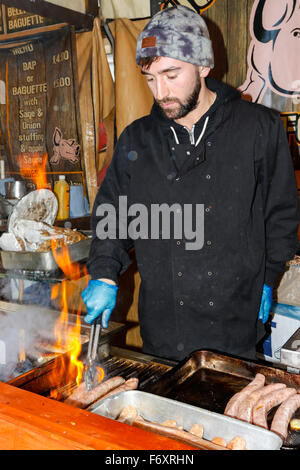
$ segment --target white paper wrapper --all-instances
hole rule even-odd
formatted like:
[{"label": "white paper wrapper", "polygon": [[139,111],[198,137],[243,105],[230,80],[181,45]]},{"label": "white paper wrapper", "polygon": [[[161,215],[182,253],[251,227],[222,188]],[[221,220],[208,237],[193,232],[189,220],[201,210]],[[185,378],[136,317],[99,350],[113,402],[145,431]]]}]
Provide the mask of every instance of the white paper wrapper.
[{"label": "white paper wrapper", "polygon": [[11,228],[12,232],[14,236],[20,238],[23,242],[25,251],[38,251],[42,243],[48,240],[55,239],[55,240],[63,237],[63,234],[57,233],[55,228],[43,222],[38,222],[33,220],[29,220],[20,218],[20,219],[14,221],[14,223]]},{"label": "white paper wrapper", "polygon": [[5,251],[22,251],[22,247],[13,233],[3,233],[1,237],[0,238],[0,249],[4,250]]},{"label": "white paper wrapper", "polygon": [[29,252],[44,251],[61,248],[62,246],[75,243],[87,237],[78,231],[67,228],[53,226],[57,214],[58,204],[55,194],[52,191],[45,189],[33,191],[24,197],[16,204],[13,210],[8,223],[8,233],[3,234],[1,238],[0,249],[7,251],[25,251]]},{"label": "white paper wrapper", "polygon": [[41,190],[32,191],[21,199],[15,206],[10,216],[8,224],[8,232],[14,233],[14,224],[20,219],[24,219],[39,222],[43,222],[49,225],[53,225],[57,214],[58,206],[58,202],[54,193],[47,189],[39,189]]}]

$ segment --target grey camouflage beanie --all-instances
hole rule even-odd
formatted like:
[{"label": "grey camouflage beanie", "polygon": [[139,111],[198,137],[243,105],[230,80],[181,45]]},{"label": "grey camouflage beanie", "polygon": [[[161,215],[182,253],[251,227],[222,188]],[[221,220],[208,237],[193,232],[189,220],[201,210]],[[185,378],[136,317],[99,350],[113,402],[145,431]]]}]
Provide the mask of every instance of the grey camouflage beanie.
[{"label": "grey camouflage beanie", "polygon": [[165,9],[155,14],[138,37],[136,51],[136,62],[139,63],[140,59],[152,56],[164,57],[168,57],[191,63],[198,66],[214,67],[214,60],[212,46],[208,30],[206,24],[201,16],[189,8],[184,6],[178,6]]}]

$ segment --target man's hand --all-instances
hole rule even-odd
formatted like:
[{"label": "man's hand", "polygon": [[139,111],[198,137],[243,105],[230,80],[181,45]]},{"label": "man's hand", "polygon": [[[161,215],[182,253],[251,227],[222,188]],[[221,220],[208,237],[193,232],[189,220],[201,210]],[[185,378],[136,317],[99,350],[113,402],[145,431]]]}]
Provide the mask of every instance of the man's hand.
[{"label": "man's hand", "polygon": [[258,317],[262,322],[264,324],[266,323],[269,317],[270,311],[272,306],[273,300],[272,296],[273,288],[268,286],[264,283],[262,297],[260,306],[259,315]]},{"label": "man's hand", "polygon": [[109,280],[102,280],[90,280],[88,285],[86,289],[82,292],[81,296],[87,307],[87,315],[83,318],[86,322],[91,324],[95,320],[101,315],[102,315],[101,323],[103,328],[107,328],[109,319],[112,312],[116,304],[116,300],[118,287],[113,281]]}]

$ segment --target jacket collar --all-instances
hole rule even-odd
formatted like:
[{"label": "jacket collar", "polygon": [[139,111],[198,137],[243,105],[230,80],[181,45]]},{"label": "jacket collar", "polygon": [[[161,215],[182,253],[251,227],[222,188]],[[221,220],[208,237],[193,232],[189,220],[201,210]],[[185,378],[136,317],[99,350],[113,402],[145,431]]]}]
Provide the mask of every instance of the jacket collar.
[{"label": "jacket collar", "polygon": [[[209,109],[195,124],[195,133],[196,139],[201,132],[205,123],[207,117],[209,117],[205,132],[205,138],[209,136],[221,123],[225,118],[226,115],[224,106],[235,100],[242,99],[239,91],[212,78],[206,78],[206,86],[212,91],[216,92],[217,98]],[[154,102],[150,115],[155,120],[162,130],[164,134],[172,135],[174,139],[172,128],[172,126],[180,142],[181,143],[189,143],[189,133],[185,127],[175,122],[174,120],[167,118],[159,106]]]}]

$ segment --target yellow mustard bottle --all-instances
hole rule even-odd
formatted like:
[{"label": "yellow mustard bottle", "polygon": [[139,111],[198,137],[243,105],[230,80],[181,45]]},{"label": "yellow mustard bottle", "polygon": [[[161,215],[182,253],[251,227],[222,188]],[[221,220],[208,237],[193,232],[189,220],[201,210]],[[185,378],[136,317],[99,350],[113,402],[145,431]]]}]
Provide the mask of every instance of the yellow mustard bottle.
[{"label": "yellow mustard bottle", "polygon": [[57,198],[58,202],[58,210],[56,219],[59,220],[69,219],[70,205],[70,187],[66,180],[65,179],[65,175],[59,175],[59,179],[55,182],[54,188],[54,192]]}]

